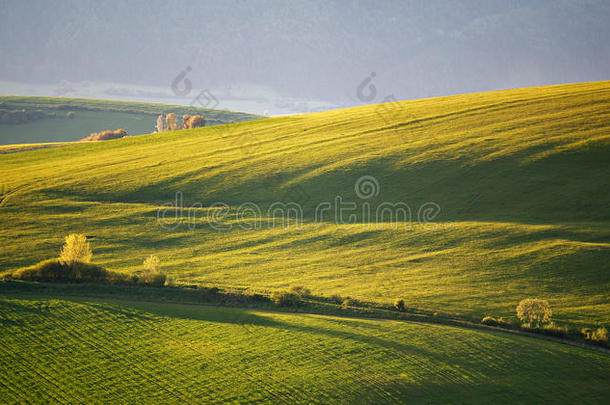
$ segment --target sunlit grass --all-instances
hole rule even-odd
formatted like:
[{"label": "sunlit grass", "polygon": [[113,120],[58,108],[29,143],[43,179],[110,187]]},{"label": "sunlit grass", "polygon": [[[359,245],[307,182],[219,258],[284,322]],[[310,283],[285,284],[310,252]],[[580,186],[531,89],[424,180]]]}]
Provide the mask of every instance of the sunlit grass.
[{"label": "sunlit grass", "polygon": [[[73,231],[90,235],[96,261],[114,270],[134,271],[150,253],[159,255],[166,270],[178,280],[262,289],[302,284],[321,295],[339,294],[386,303],[403,297],[410,306],[454,313],[478,319],[484,315],[508,316],[522,298],[533,296],[548,299],[559,321],[589,325],[610,322],[609,287],[610,191],[610,83],[604,82],[514,90],[402,102],[385,109],[375,106],[284,117],[96,143],[0,155],[0,178],[7,191],[0,207],[0,270],[13,269],[57,255],[63,237]],[[185,206],[223,202],[234,208],[243,202],[254,202],[264,208],[276,200],[300,202],[304,207],[304,224],[300,228],[216,231],[205,222],[206,208],[194,230],[184,224],[173,231],[162,229],[155,220],[159,205],[175,201],[176,192],[182,192]],[[362,175],[374,176],[380,184],[379,195],[367,201],[374,206],[384,201],[404,201],[411,207],[414,221],[419,207],[430,200],[442,208],[432,224],[396,228],[391,224],[370,225],[360,215],[356,224],[313,223],[315,205],[338,197],[363,204],[354,191],[354,183]]]},{"label": "sunlit grass", "polygon": [[161,303],[143,303],[86,299],[34,298],[5,295],[0,297],[0,374],[0,397],[5,403],[22,402],[93,403],[154,401],[158,403],[257,402],[292,403],[377,403],[432,402],[436,403],[545,402],[551,398],[558,403],[603,402],[608,394],[607,374],[610,358],[607,354],[543,340],[496,332],[480,331],[409,322],[341,318],[329,316],[271,313],[259,311]]}]

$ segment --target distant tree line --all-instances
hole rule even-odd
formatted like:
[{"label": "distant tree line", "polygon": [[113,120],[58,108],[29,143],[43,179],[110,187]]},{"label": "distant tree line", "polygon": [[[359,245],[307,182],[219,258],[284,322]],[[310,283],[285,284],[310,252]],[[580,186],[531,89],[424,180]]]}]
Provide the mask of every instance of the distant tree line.
[{"label": "distant tree line", "polygon": [[175,113],[170,113],[164,116],[163,113],[157,117],[156,128],[157,132],[174,131],[174,130],[196,128],[205,126],[205,118],[201,115],[191,115],[185,114],[183,115],[181,124],[179,124],[178,118]]},{"label": "distant tree line", "polygon": [[[40,120],[47,118],[58,118],[64,116],[63,112],[60,116],[54,113],[45,112],[39,109],[34,110],[30,109],[16,109],[3,102],[0,102],[0,124],[23,124]],[[68,118],[74,118],[76,114],[72,111],[68,111],[65,115]]]}]

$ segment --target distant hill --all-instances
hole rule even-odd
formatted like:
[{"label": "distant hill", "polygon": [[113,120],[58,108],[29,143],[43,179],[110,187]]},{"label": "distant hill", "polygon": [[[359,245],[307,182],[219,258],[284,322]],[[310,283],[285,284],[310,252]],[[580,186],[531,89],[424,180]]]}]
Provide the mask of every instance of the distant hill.
[{"label": "distant hill", "polygon": [[104,100],[50,97],[0,96],[0,145],[48,142],[61,142],[81,140],[94,132],[124,128],[131,135],[147,134],[155,131],[156,119],[159,114],[174,112],[180,117],[185,114],[193,115],[198,114],[205,116],[207,125],[216,125],[261,118],[251,114],[195,107],[147,103]]}]

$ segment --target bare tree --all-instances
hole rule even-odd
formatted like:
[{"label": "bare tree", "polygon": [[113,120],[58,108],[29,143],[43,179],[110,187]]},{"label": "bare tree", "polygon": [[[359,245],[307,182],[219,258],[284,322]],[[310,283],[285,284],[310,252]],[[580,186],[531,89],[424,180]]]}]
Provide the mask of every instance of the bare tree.
[{"label": "bare tree", "polygon": [[204,127],[205,125],[205,120],[203,116],[201,115],[193,115],[195,116],[191,116],[188,122],[188,128],[193,128]]},{"label": "bare tree", "polygon": [[173,131],[178,129],[178,121],[177,117],[175,113],[168,113],[166,117],[166,122],[167,130],[169,131]]},{"label": "bare tree", "polygon": [[190,121],[191,116],[187,114],[184,114],[182,118],[182,129],[186,129],[190,128],[189,123],[189,119]]},{"label": "bare tree", "polygon": [[156,122],[156,126],[157,132],[164,132],[164,117],[162,113],[161,115],[159,115]]}]

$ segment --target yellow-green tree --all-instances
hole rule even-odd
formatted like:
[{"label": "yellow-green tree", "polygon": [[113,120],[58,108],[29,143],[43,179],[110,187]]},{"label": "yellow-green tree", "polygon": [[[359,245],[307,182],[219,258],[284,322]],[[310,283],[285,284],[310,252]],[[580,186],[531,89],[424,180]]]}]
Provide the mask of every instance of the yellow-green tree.
[{"label": "yellow-green tree", "polygon": [[165,283],[166,279],[166,275],[161,271],[160,261],[158,257],[154,255],[150,255],[143,263],[144,269],[141,279],[140,279],[143,284],[156,287],[163,287]]},{"label": "yellow-green tree", "polygon": [[518,318],[523,322],[536,327],[540,326],[542,324],[550,322],[552,314],[548,301],[540,299],[530,298],[521,301],[518,305],[516,310]]},{"label": "yellow-green tree", "polygon": [[64,263],[71,265],[78,262],[88,263],[91,259],[92,253],[89,243],[85,235],[81,234],[73,234],[68,235],[65,239],[65,242],[60,253],[60,260]]}]

